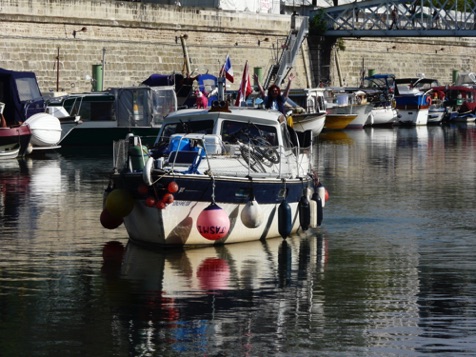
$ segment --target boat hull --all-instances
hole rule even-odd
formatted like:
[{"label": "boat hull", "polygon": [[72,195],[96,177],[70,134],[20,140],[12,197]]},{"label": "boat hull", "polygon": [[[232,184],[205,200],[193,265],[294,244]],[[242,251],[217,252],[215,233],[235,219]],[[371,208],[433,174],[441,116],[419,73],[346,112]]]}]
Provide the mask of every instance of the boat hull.
[{"label": "boat hull", "polygon": [[303,114],[293,115],[293,129],[298,132],[304,132],[310,130],[314,136],[318,136],[322,131],[325,125],[326,113],[318,113],[314,114]]},{"label": "boat hull", "polygon": [[63,147],[74,146],[104,146],[111,145],[113,141],[123,139],[130,133],[144,137],[150,137],[155,139],[160,129],[159,127],[118,127],[115,122],[91,122],[77,123],[72,121],[68,123],[62,123],[62,137],[59,143],[59,145]]},{"label": "boat hull", "polygon": [[328,109],[329,114],[357,114],[357,117],[350,122],[346,127],[348,129],[360,129],[364,127],[368,123],[370,114],[372,109],[370,104],[353,104],[355,105],[341,106],[336,106]]},{"label": "boat hull", "polygon": [[324,129],[329,130],[341,130],[347,128],[348,124],[350,124],[353,120],[357,118],[357,114],[332,114],[328,113],[326,116],[326,120],[325,122]]},{"label": "boat hull", "polygon": [[404,125],[427,125],[430,102],[426,99],[430,98],[428,96],[421,94],[423,95],[411,95],[405,96],[395,97],[396,101],[396,108],[399,114],[398,123]]},{"label": "boat hull", "polygon": [[389,106],[385,107],[375,107],[372,109],[368,124],[366,125],[375,126],[392,126],[397,122],[398,113],[393,107]]},{"label": "boat hull", "polygon": [[0,156],[4,158],[12,158],[21,157],[26,156],[31,137],[31,132],[30,128],[26,125],[22,125],[17,127],[12,127],[0,128]]},{"label": "boat hull", "polygon": [[408,109],[398,109],[399,116],[398,120],[399,124],[404,125],[417,125],[415,126],[427,125],[429,112],[428,108],[420,108]]},{"label": "boat hull", "polygon": [[[202,246],[245,242],[280,237],[279,227],[280,223],[279,206],[283,200],[283,192],[287,192],[286,201],[290,207],[292,226],[291,233],[297,232],[300,226],[298,204],[303,192],[303,187],[311,186],[313,182],[299,179],[287,180],[285,185],[281,179],[262,179],[252,180],[245,178],[221,178],[213,180],[209,177],[193,175],[175,176],[164,176],[150,188],[148,193],[144,194],[139,193],[144,184],[141,174],[125,176],[118,174],[112,177],[115,187],[131,190],[134,196],[134,206],[131,212],[124,219],[124,224],[131,240],[138,243],[161,246]],[[225,211],[230,221],[230,225],[228,233],[225,237],[216,241],[207,239],[200,233],[197,221],[199,216],[212,202],[213,195],[218,206]],[[164,190],[172,180],[180,187],[178,192],[174,194],[174,201],[164,208],[150,207],[146,204],[146,198]],[[255,228],[248,228],[241,219],[242,212],[252,193],[258,204],[262,219],[261,224]]]}]

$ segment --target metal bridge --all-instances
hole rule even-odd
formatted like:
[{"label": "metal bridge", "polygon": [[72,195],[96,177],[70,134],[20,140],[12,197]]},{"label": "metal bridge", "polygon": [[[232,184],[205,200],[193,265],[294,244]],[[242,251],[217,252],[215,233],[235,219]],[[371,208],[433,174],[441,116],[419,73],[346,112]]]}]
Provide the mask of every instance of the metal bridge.
[{"label": "metal bridge", "polygon": [[416,0],[412,1],[384,0],[372,0],[368,1],[356,2],[345,5],[321,9],[314,13],[317,18],[317,22],[320,29],[320,34],[327,37],[471,37],[476,36],[476,0]]}]

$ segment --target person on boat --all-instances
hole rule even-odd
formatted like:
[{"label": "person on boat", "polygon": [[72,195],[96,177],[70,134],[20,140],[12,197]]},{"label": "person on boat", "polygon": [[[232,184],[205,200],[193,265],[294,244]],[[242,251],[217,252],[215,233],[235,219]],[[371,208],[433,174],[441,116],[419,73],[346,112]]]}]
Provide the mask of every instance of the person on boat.
[{"label": "person on boat", "polygon": [[282,94],[279,86],[273,84],[269,87],[266,96],[265,91],[259,81],[257,74],[255,74],[254,79],[257,85],[264,103],[266,109],[272,109],[277,110],[286,115],[285,105],[284,105],[288,97],[292,81],[295,77],[294,73],[289,75],[287,86]]}]

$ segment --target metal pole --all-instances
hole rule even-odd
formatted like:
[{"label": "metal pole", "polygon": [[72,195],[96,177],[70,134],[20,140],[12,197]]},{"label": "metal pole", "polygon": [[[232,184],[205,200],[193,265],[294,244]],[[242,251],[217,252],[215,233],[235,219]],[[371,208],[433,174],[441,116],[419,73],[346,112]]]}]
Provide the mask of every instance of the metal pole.
[{"label": "metal pole", "polygon": [[180,36],[181,43],[184,57],[184,62],[186,69],[186,75],[187,77],[191,75],[190,61],[188,53],[188,51],[186,43],[186,39],[185,34],[184,36]]},{"label": "metal pole", "polygon": [[57,49],[56,66],[57,75],[56,82],[56,91],[59,92],[59,66],[60,52],[60,48],[58,45]]},{"label": "metal pole", "polygon": [[104,90],[104,85],[105,69],[106,65],[105,58],[106,50],[107,49],[103,48],[102,65],[102,78],[101,89]]}]

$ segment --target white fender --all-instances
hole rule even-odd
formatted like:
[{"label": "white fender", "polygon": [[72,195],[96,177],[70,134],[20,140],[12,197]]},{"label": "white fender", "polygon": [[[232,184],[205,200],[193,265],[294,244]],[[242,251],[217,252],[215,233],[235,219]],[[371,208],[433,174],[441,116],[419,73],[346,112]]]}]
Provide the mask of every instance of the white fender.
[{"label": "white fender", "polygon": [[154,162],[154,158],[153,157],[149,157],[145,164],[143,171],[143,179],[144,183],[148,186],[152,186],[153,183],[151,175],[152,170]]},{"label": "white fender", "polygon": [[317,203],[315,200],[309,199],[310,207],[310,227],[312,228],[316,228],[317,226]]},{"label": "white fender", "polygon": [[321,199],[322,205],[322,207],[325,207],[325,188],[324,186],[320,186],[318,189],[318,193]]},{"label": "white fender", "polygon": [[262,212],[257,201],[255,200],[249,200],[244,207],[241,213],[241,219],[244,225],[249,228],[256,228],[260,226],[263,220]]}]

